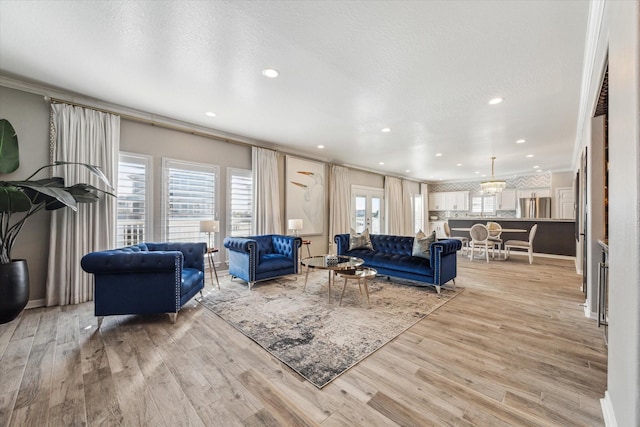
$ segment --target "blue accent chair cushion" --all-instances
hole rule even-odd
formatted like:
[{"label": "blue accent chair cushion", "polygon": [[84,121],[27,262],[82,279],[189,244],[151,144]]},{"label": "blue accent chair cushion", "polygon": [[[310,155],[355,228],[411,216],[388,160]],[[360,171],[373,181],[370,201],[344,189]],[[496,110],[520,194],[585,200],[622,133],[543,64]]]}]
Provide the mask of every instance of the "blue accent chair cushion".
[{"label": "blue accent chair cushion", "polygon": [[274,234],[244,237],[226,237],[223,244],[229,251],[229,274],[233,277],[237,277],[247,282],[250,289],[258,281],[291,274],[297,274],[299,265],[298,254],[303,239],[297,237]]},{"label": "blue accent chair cushion", "polygon": [[376,269],[379,274],[408,279],[436,287],[437,291],[440,292],[440,287],[449,281],[454,280],[457,274],[457,252],[461,247],[461,241],[453,239],[446,239],[433,242],[430,246],[430,254],[428,259],[420,257],[412,256],[412,252],[414,244],[414,237],[406,236],[380,235],[370,234],[373,250],[360,248],[349,251],[350,234],[339,234],[334,237],[337,248],[337,254],[357,257],[364,260],[364,266]]},{"label": "blue accent chair cushion", "polygon": [[95,285],[94,303],[96,316],[101,317],[109,315],[130,314],[174,313],[172,319],[175,323],[175,316],[182,306],[204,287],[204,259],[206,251],[206,243],[143,243],[133,246],[89,253],[82,258],[81,265],[85,271],[94,275]]}]

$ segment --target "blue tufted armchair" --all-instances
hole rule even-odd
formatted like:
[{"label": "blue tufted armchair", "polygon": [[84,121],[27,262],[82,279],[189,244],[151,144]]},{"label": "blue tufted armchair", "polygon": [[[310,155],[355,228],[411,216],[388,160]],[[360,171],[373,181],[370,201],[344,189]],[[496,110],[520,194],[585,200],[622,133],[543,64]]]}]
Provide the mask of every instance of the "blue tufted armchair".
[{"label": "blue tufted armchair", "polygon": [[229,274],[233,277],[237,277],[247,282],[250,290],[255,282],[289,274],[297,274],[299,265],[298,256],[302,240],[298,237],[271,234],[267,235],[244,237],[225,237],[223,246],[229,250]]},{"label": "blue tufted armchair", "polygon": [[175,323],[179,309],[204,287],[204,258],[206,251],[206,243],[143,243],[138,245],[115,249],[89,253],[82,258],[81,265],[86,272],[95,274],[95,294],[94,298],[95,314],[98,318],[98,328],[106,315],[134,314],[169,313],[172,322]]}]

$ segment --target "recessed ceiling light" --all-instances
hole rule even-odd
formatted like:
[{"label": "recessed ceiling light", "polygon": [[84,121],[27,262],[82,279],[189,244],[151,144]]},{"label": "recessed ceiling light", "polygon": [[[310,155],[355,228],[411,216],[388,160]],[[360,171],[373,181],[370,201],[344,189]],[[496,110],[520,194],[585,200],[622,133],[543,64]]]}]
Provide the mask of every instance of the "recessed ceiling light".
[{"label": "recessed ceiling light", "polygon": [[379,165],[384,165],[384,162],[379,162]]},{"label": "recessed ceiling light", "polygon": [[381,132],[385,132],[386,133],[391,131],[391,128],[386,127],[382,129],[381,128]]},{"label": "recessed ceiling light", "polygon": [[404,171],[407,173],[410,173],[412,171],[408,169]]},{"label": "recessed ceiling light", "polygon": [[489,105],[495,105],[500,103],[503,102],[503,98],[499,97],[495,97],[497,98],[494,98],[489,101]]},{"label": "recessed ceiling light", "polygon": [[323,145],[318,145],[317,148],[319,149],[323,149],[326,147]]},{"label": "recessed ceiling light", "polygon": [[537,172],[539,173],[544,171],[542,169],[538,169]]},{"label": "recessed ceiling light", "polygon": [[529,154],[525,156],[528,158],[531,158],[535,156],[533,154]]},{"label": "recessed ceiling light", "polygon": [[462,163],[460,163],[456,164],[457,167],[461,167],[462,165]]},{"label": "recessed ceiling light", "polygon": [[440,153],[436,153],[435,155],[436,157],[440,157],[444,154]]},{"label": "recessed ceiling light", "polygon": [[517,144],[521,144],[526,142],[526,140],[524,139],[520,139],[516,141]]},{"label": "recessed ceiling light", "polygon": [[486,177],[486,174],[482,174],[481,177]]},{"label": "recessed ceiling light", "polygon": [[540,167],[538,165],[534,165],[533,167],[534,169],[538,169]]},{"label": "recessed ceiling light", "polygon": [[262,70],[262,74],[267,77],[271,78],[275,78],[279,76],[279,71],[275,69],[271,68],[267,68]]},{"label": "recessed ceiling light", "polygon": [[210,112],[206,112],[205,114],[210,117],[216,117],[216,113],[209,111]]},{"label": "recessed ceiling light", "polygon": [[473,172],[476,174],[477,174],[481,173],[478,171]]}]

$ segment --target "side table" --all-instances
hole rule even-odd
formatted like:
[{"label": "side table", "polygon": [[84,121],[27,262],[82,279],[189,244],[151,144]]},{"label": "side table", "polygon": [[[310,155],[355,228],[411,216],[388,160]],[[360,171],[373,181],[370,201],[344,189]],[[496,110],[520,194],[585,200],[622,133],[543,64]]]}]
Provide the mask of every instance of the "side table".
[{"label": "side table", "polygon": [[367,305],[370,306],[369,294],[368,287],[367,279],[371,278],[376,276],[377,272],[375,269],[367,267],[358,267],[351,270],[346,270],[338,272],[338,274],[340,277],[345,279],[340,299],[340,307],[342,302],[348,279],[357,279],[360,292],[362,295],[362,289],[361,285],[364,285],[365,294],[367,299]]},{"label": "side table", "polygon": [[208,259],[210,270],[211,271],[209,271],[212,284],[213,286],[213,273],[215,273],[216,281],[219,290],[220,286],[216,268],[215,263],[213,259],[213,254],[219,252],[218,248],[212,247],[214,248],[207,248],[207,252],[206,253]]},{"label": "side table", "polygon": [[311,242],[310,240],[304,240],[303,238],[302,243],[302,245],[306,246],[309,258],[311,256],[310,248]]}]

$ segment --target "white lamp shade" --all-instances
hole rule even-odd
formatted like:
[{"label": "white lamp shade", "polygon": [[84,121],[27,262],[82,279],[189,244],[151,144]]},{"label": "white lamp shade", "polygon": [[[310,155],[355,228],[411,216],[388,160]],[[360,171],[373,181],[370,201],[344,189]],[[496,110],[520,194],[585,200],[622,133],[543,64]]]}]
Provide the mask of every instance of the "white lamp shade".
[{"label": "white lamp shade", "polygon": [[303,228],[303,220],[301,219],[289,219],[288,222],[288,229],[293,230],[302,230]]},{"label": "white lamp shade", "polygon": [[219,230],[219,221],[215,220],[206,220],[204,221],[200,221],[200,232],[211,233],[220,231]]}]

